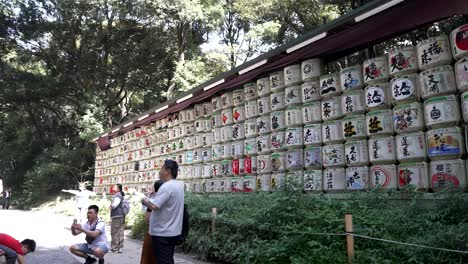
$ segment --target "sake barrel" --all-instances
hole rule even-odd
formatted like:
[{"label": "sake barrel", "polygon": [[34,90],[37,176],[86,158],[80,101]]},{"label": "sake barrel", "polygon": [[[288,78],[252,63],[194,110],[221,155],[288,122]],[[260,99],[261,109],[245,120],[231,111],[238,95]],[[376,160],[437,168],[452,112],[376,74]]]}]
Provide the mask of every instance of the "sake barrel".
[{"label": "sake barrel", "polygon": [[424,102],[425,123],[427,127],[432,128],[455,125],[461,120],[460,109],[458,101],[455,95],[450,95],[446,96],[442,96],[429,99]]},{"label": "sake barrel", "polygon": [[246,118],[245,109],[244,105],[240,105],[238,106],[234,106],[233,109],[233,121],[234,123],[238,123],[243,122]]},{"label": "sake barrel", "polygon": [[302,147],[303,143],[303,128],[301,127],[291,127],[293,128],[288,128],[286,129],[285,138],[285,145],[287,148],[291,148]]},{"label": "sake barrel", "polygon": [[362,90],[349,90],[344,93],[341,97],[341,107],[344,115],[357,114],[361,114],[365,113],[364,94]]},{"label": "sake barrel", "polygon": [[244,123],[237,123],[232,126],[232,140],[236,141],[237,140],[241,140],[245,138],[245,132]]},{"label": "sake barrel", "polygon": [[451,31],[450,38],[451,45],[452,49],[452,54],[455,59],[459,59],[463,57],[464,56],[468,55],[468,24],[465,24],[458,27]]},{"label": "sake barrel", "polygon": [[302,81],[301,74],[301,65],[299,64],[293,64],[295,65],[290,65],[284,68],[284,80],[285,86],[289,86],[300,83]]},{"label": "sake barrel", "polygon": [[422,108],[422,104],[416,102],[407,104],[403,104],[395,106],[393,110],[393,120],[395,132],[400,133],[410,132],[415,131],[421,131],[424,127],[424,117]]},{"label": "sake barrel", "polygon": [[286,126],[289,127],[302,126],[303,123],[302,118],[302,110],[300,106],[289,106],[285,111],[285,118]]},{"label": "sake barrel", "polygon": [[243,192],[244,185],[243,181],[243,177],[232,177],[230,180],[230,182],[231,192],[236,193]]},{"label": "sake barrel", "polygon": [[367,108],[371,111],[379,109],[386,109],[391,107],[391,99],[390,88],[388,84],[387,83],[383,83],[381,84],[376,84],[366,87],[364,94],[365,96],[365,103]]},{"label": "sake barrel", "polygon": [[297,170],[302,170],[304,167],[303,154],[303,150],[301,149],[291,149],[286,152],[286,168],[288,171]]},{"label": "sake barrel", "polygon": [[193,166],[192,167],[193,171],[191,179],[198,179],[202,178],[203,170],[203,164],[197,164]]},{"label": "sake barrel", "polygon": [[446,188],[466,188],[466,172],[465,161],[458,159],[452,160],[446,160],[432,161],[430,164],[430,186],[435,190],[440,190]]},{"label": "sake barrel", "polygon": [[425,70],[439,66],[450,64],[452,60],[452,56],[449,41],[447,35],[441,35],[435,37],[429,38],[420,42],[417,46],[418,67],[421,71]]},{"label": "sake barrel", "polygon": [[193,151],[191,150],[187,151],[185,151],[185,159],[184,164],[192,164],[193,162]]},{"label": "sake barrel", "polygon": [[318,101],[321,99],[320,88],[320,84],[319,80],[309,80],[304,82],[301,86],[301,97],[303,102],[305,103],[307,102]]},{"label": "sake barrel", "polygon": [[368,189],[369,185],[369,167],[365,166],[360,166],[358,167],[347,167],[345,172],[346,176],[346,189],[349,190],[364,190]]},{"label": "sake barrel", "polygon": [[244,170],[246,174],[256,174],[257,172],[257,156],[250,156],[244,158]]},{"label": "sake barrel", "polygon": [[270,98],[269,96],[268,96],[264,97],[260,97],[257,101],[258,111],[257,111],[259,115],[269,115],[267,114],[271,113]]},{"label": "sake barrel", "polygon": [[257,89],[257,84],[255,83],[248,83],[244,85],[244,93],[245,101],[249,101],[254,100],[258,98]]},{"label": "sake barrel", "polygon": [[226,126],[221,128],[221,140],[222,142],[231,141],[233,140],[232,136],[233,132],[233,127],[231,126]]},{"label": "sake barrel", "polygon": [[202,148],[198,148],[193,150],[193,163],[195,164],[203,162],[202,156],[203,150]]},{"label": "sake barrel", "polygon": [[270,155],[271,161],[271,171],[274,172],[282,172],[286,171],[286,152],[284,151],[277,151],[279,152],[275,152]]},{"label": "sake barrel", "polygon": [[339,97],[332,97],[334,98],[325,99],[321,101],[321,106],[322,112],[321,110],[322,115],[322,119],[325,121],[337,119],[341,118],[343,116],[343,112],[341,106],[341,98]]},{"label": "sake barrel", "polygon": [[273,131],[271,134],[271,149],[273,152],[277,150],[285,149],[286,148],[285,143],[285,131]]},{"label": "sake barrel", "polygon": [[188,136],[183,138],[185,146],[187,150],[190,150],[194,149],[193,140],[193,136]]},{"label": "sake barrel", "polygon": [[344,140],[341,128],[341,120],[331,120],[333,121],[329,121],[322,123],[322,140],[324,144],[330,144],[343,142]]},{"label": "sake barrel", "polygon": [[270,81],[269,77],[263,77],[265,78],[261,78],[256,81],[257,86],[257,90],[258,96],[263,97],[270,94],[271,92]]},{"label": "sake barrel", "polygon": [[202,178],[206,179],[207,178],[211,178],[212,176],[212,163],[204,163],[203,165]]},{"label": "sake barrel", "polygon": [[242,158],[234,158],[232,164],[233,175],[237,176],[239,175],[243,175],[245,173],[244,164],[244,159]]},{"label": "sake barrel", "polygon": [[[213,133],[207,132],[206,133],[195,135],[194,139],[195,138],[197,138],[197,144],[195,144],[195,147],[208,147],[212,145],[213,143]],[[219,131],[221,130],[217,129],[215,129]],[[215,130],[214,128],[213,131]],[[201,141],[201,146],[200,144]],[[198,138],[199,137],[201,138]]]},{"label": "sake barrel", "polygon": [[270,185],[271,191],[277,191],[283,188],[285,183],[286,175],[285,173],[272,173],[270,177]]},{"label": "sake barrel", "polygon": [[311,147],[306,147],[304,150],[304,167],[308,169],[318,169],[322,168],[323,164],[322,163],[322,147],[320,146],[309,146]]},{"label": "sake barrel", "polygon": [[238,89],[233,91],[233,105],[236,106],[243,105],[245,101],[244,96],[244,90],[240,89]]},{"label": "sake barrel", "polygon": [[268,173],[272,171],[272,167],[271,158],[269,154],[267,155],[259,155],[257,158],[257,172],[260,173]]},{"label": "sake barrel", "polygon": [[344,166],[345,162],[344,145],[345,144],[334,144],[332,145],[326,145],[322,147],[322,152],[323,166],[326,168],[331,167]]},{"label": "sake barrel", "polygon": [[366,114],[366,118],[367,134],[369,136],[385,134],[393,134],[393,115],[392,110],[376,110],[378,111],[373,111]]},{"label": "sake barrel", "polygon": [[356,65],[341,70],[340,72],[340,76],[341,90],[343,91],[363,88],[364,82],[363,83],[362,66],[360,65]]},{"label": "sake barrel", "polygon": [[395,137],[397,152],[397,158],[400,162],[419,161],[424,161],[426,158],[426,152],[427,154],[425,136],[424,132],[420,131],[418,132],[400,134]]},{"label": "sake barrel", "polygon": [[222,109],[227,109],[233,107],[233,93],[231,92],[226,92],[221,95],[221,103]]},{"label": "sake barrel", "polygon": [[231,154],[233,158],[239,158],[243,157],[244,153],[244,142],[243,140],[239,140],[237,141],[233,141],[231,144]]},{"label": "sake barrel", "polygon": [[285,88],[285,106],[288,106],[300,104],[302,103],[301,90],[301,86],[297,85],[293,85],[295,86],[289,86]]},{"label": "sake barrel", "polygon": [[462,129],[458,127],[445,127],[447,128],[442,128],[430,130],[426,132],[426,140],[427,144],[428,156],[431,160],[440,159],[453,159],[461,157],[465,152],[465,147],[462,134]]},{"label": "sake barrel", "polygon": [[304,124],[317,123],[322,122],[321,103],[321,102],[317,101],[319,102],[312,102],[306,103],[302,105],[302,119]]},{"label": "sake barrel", "polygon": [[202,113],[203,117],[208,117],[212,114],[213,110],[212,112],[212,106],[211,102],[205,102],[207,103],[203,103],[202,108]]},{"label": "sake barrel", "polygon": [[245,113],[246,119],[248,119],[253,118],[258,116],[258,108],[257,101],[253,100],[251,101],[246,101],[245,104]]},{"label": "sake barrel", "polygon": [[304,140],[303,141],[305,146],[314,145],[321,145],[322,143],[322,125],[320,124],[309,124],[304,126],[303,131]]},{"label": "sake barrel", "polygon": [[222,142],[221,131],[222,128],[214,128],[212,131],[212,143],[215,144]]},{"label": "sake barrel", "polygon": [[340,191],[345,190],[346,186],[345,168],[341,167],[334,167],[332,168],[327,168],[323,170],[323,187],[324,191]]},{"label": "sake barrel", "polygon": [[215,112],[220,111],[222,108],[221,97],[219,96],[215,96],[211,98],[212,107],[212,111]]},{"label": "sake barrel", "polygon": [[211,168],[212,177],[218,177],[216,178],[222,177],[222,161],[220,160],[218,161],[216,161],[212,162],[212,170]]},{"label": "sake barrel", "polygon": [[179,117],[180,123],[184,123],[188,122],[187,117],[187,110],[181,110],[179,113]]},{"label": "sake barrel", "polygon": [[286,128],[285,119],[285,111],[283,110],[279,110],[281,111],[275,111],[270,114],[270,121],[271,130],[274,131],[284,130]]},{"label": "sake barrel", "polygon": [[324,75],[320,77],[320,86],[321,96],[324,97],[328,97],[341,94],[340,75],[339,73],[333,73],[325,75]]},{"label": "sake barrel", "polygon": [[372,164],[382,164],[395,163],[396,159],[396,150],[394,138],[393,136],[378,136],[374,137],[371,137],[368,142],[369,152],[369,159]]},{"label": "sake barrel", "polygon": [[[194,124],[193,122],[189,122],[184,124],[186,132],[187,132],[187,136],[190,136],[194,134],[195,132]],[[205,126],[205,130],[207,130],[209,128],[211,131],[211,118],[205,118],[204,124]]]},{"label": "sake barrel", "polygon": [[366,138],[366,119],[364,115],[351,115],[346,117],[341,120],[341,126],[343,138],[346,140],[352,140],[357,139]]},{"label": "sake barrel", "polygon": [[207,163],[212,161],[213,160],[212,157],[212,153],[211,148],[203,148],[202,153],[202,159],[204,163]]},{"label": "sake barrel", "polygon": [[463,118],[466,124],[467,122],[468,124],[468,91],[466,92],[464,92],[461,96],[462,108],[462,112]]},{"label": "sake barrel", "polygon": [[257,148],[256,152],[259,154],[266,154],[271,152],[270,145],[271,147],[271,134],[265,134],[257,137],[256,148]]},{"label": "sake barrel", "polygon": [[414,186],[417,190],[425,189],[429,189],[429,170],[427,162],[416,162],[414,163],[403,163],[398,166],[398,184],[401,189],[405,186],[410,185]]},{"label": "sake barrel", "polygon": [[322,63],[320,59],[310,59],[303,61],[301,64],[301,76],[303,81],[309,80],[312,79],[318,79],[320,76],[322,72]]},{"label": "sake barrel", "polygon": [[256,181],[257,186],[256,187],[257,190],[265,192],[269,192],[270,190],[270,174],[268,173],[264,173],[266,174],[261,174],[257,176]]},{"label": "sake barrel", "polygon": [[389,76],[389,71],[387,63],[388,59],[387,56],[379,56],[381,57],[372,58],[365,61],[364,60],[363,67],[363,71],[364,81],[366,84],[375,83],[385,82],[388,80]]},{"label": "sake barrel", "polygon": [[270,84],[271,90],[272,92],[276,92],[283,89],[285,87],[284,72],[282,71],[278,71],[270,74]]},{"label": "sake barrel", "polygon": [[318,169],[315,169],[311,170],[305,170],[304,173],[304,191],[322,191],[323,189],[323,182],[322,177],[323,179],[323,174],[322,170]]},{"label": "sake barrel", "polygon": [[270,104],[272,111],[280,110],[285,108],[285,97],[284,90],[281,90],[270,94]]},{"label": "sake barrel", "polygon": [[223,123],[222,122],[222,112],[220,111],[221,112],[216,112],[212,114],[211,119],[211,127],[214,128],[222,127]]},{"label": "sake barrel", "polygon": [[455,77],[453,67],[449,65],[446,65],[426,70],[422,72],[418,75],[419,86],[421,93],[421,97],[425,99],[436,96],[444,95],[454,93],[457,91]]},{"label": "sake barrel", "polygon": [[224,177],[231,177],[233,175],[232,170],[232,160],[222,160],[221,165],[221,176]]},{"label": "sake barrel", "polygon": [[358,140],[354,141],[349,141],[345,143],[345,164],[348,166],[361,166],[368,165],[369,161],[368,145],[367,140]]},{"label": "sake barrel", "polygon": [[232,157],[232,146],[231,142],[226,143],[226,142],[222,144],[221,157],[223,159],[231,159]]},{"label": "sake barrel", "polygon": [[257,135],[257,119],[255,118],[251,119],[249,119],[245,120],[244,125],[244,129],[246,139],[247,138],[256,137]]},{"label": "sake barrel", "polygon": [[394,104],[416,101],[419,101],[420,95],[418,85],[418,78],[416,74],[402,76],[401,77],[392,79],[390,82],[391,91],[392,95],[392,100]]},{"label": "sake barrel", "polygon": [[261,135],[264,134],[269,133],[271,132],[271,128],[270,117],[265,115],[266,116],[261,116],[257,118],[257,133]]},{"label": "sake barrel", "polygon": [[233,123],[233,113],[232,108],[222,109],[222,115],[221,120],[223,125],[225,126],[232,125]]},{"label": "sake barrel", "polygon": [[213,144],[211,150],[212,156],[212,160],[217,161],[215,160],[220,160],[222,159],[223,145],[221,144]]},{"label": "sake barrel", "polygon": [[392,189],[397,188],[397,177],[396,173],[397,173],[396,165],[392,164],[393,165],[377,165],[371,166],[370,171],[370,187],[373,188],[380,187],[378,188],[388,189]]},{"label": "sake barrel", "polygon": [[464,57],[457,62],[455,64],[455,72],[457,88],[461,91],[467,91],[468,89],[468,57]]},{"label": "sake barrel", "polygon": [[390,76],[394,77],[413,73],[417,73],[417,60],[416,49],[413,45],[408,47],[402,47],[394,49],[389,52],[388,59],[389,70]]},{"label": "sake barrel", "polygon": [[253,155],[257,154],[257,149],[256,142],[257,144],[256,138],[248,138],[244,140],[244,149],[245,155]]}]

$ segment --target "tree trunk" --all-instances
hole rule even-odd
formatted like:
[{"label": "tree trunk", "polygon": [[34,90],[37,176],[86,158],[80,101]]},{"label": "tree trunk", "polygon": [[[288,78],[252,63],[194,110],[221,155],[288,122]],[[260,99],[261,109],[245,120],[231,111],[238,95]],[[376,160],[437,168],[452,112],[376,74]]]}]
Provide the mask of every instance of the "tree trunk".
[{"label": "tree trunk", "polygon": [[180,22],[177,27],[178,49],[178,53],[177,60],[174,66],[173,72],[169,85],[167,92],[167,98],[170,99],[177,95],[177,88],[175,82],[175,72],[178,64],[179,65],[183,65],[185,62],[185,52],[187,48],[188,36],[191,28],[191,24],[188,22]]}]

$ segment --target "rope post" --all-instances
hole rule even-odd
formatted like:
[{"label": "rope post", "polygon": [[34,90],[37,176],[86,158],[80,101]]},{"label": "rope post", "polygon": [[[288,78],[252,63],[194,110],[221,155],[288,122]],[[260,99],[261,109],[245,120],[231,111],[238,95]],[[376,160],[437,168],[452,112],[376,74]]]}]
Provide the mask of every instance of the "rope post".
[{"label": "rope post", "polygon": [[212,224],[211,228],[212,234],[214,234],[216,230],[215,223],[216,222],[217,208],[212,208]]},{"label": "rope post", "polygon": [[[347,234],[346,236],[347,250],[348,259],[348,263],[352,263],[354,256],[354,236],[352,235]],[[352,214],[345,214],[345,229],[346,233],[353,233],[353,227],[352,218]]]}]

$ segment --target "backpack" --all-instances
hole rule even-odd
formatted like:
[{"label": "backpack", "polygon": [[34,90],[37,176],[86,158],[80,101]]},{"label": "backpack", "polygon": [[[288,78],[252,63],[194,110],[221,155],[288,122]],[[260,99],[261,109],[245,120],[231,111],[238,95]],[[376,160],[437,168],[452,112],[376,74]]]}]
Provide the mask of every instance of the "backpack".
[{"label": "backpack", "polygon": [[176,243],[176,245],[180,245],[185,241],[188,236],[190,226],[189,225],[189,215],[188,211],[187,206],[188,205],[184,204],[183,219],[182,228],[182,232],[179,239]]},{"label": "backpack", "polygon": [[128,200],[124,199],[122,199],[122,211],[124,215],[124,216],[128,214],[130,210],[130,204]]}]

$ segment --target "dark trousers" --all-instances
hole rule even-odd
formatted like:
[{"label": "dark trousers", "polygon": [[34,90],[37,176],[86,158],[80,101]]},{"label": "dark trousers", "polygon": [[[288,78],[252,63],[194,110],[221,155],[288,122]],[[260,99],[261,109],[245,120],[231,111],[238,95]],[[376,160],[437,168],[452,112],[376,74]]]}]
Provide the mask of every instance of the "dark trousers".
[{"label": "dark trousers", "polygon": [[174,264],[174,251],[177,240],[178,241],[180,236],[170,237],[169,237],[152,236],[152,243],[154,254],[156,258],[156,263],[159,264]]},{"label": "dark trousers", "polygon": [[10,202],[10,198],[9,197],[7,198],[3,198],[3,209],[9,209]]},{"label": "dark trousers", "polygon": [[4,255],[6,259],[6,264],[15,264],[17,259],[17,253],[9,248],[5,246],[1,245],[0,244],[0,249],[4,251],[5,253]]}]

